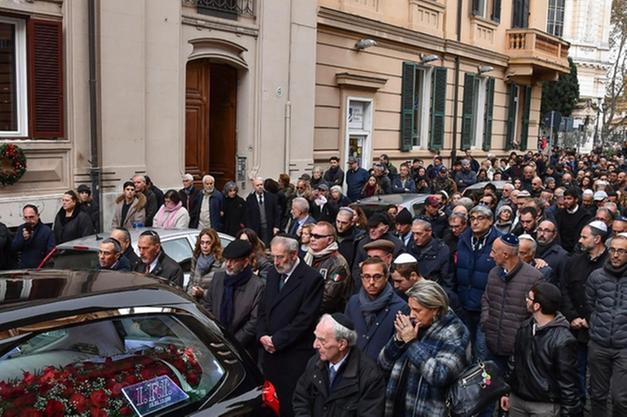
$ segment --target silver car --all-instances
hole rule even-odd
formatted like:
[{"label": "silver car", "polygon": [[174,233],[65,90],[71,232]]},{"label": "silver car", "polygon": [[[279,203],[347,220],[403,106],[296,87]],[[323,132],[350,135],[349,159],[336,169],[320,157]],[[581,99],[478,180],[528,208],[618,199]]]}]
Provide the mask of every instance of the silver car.
[{"label": "silver car", "polygon": [[361,199],[356,202],[357,206],[363,209],[368,218],[372,213],[380,211],[385,211],[387,207],[392,205],[401,208],[406,208],[414,216],[421,214],[425,203],[425,201],[429,194],[405,193],[400,193],[396,194],[389,194],[369,197]]}]

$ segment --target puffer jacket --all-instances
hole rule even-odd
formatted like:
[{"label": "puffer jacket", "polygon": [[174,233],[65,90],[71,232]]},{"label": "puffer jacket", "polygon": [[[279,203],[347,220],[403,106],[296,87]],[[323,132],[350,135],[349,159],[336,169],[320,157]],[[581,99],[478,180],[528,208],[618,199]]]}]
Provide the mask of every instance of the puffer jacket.
[{"label": "puffer jacket", "polygon": [[490,271],[487,286],[482,298],[481,323],[485,332],[487,344],[491,352],[496,355],[507,356],[513,354],[516,332],[521,325],[529,316],[525,298],[533,285],[543,279],[542,275],[537,269],[521,261],[509,273],[505,273],[503,268],[497,266]]},{"label": "puffer jacket", "polygon": [[471,241],[472,231],[469,227],[460,237],[458,242],[456,284],[457,291],[464,310],[476,312],[481,311],[481,301],[488,279],[488,274],[495,266],[494,260],[490,257],[490,253],[493,241],[501,235],[496,229],[492,228],[488,234],[484,246],[476,252],[473,251]]},{"label": "puffer jacket", "polygon": [[314,258],[311,266],[319,272],[325,280],[322,304],[322,314],[327,313],[344,312],[345,307],[348,299],[353,293],[353,283],[350,274],[350,270],[346,259],[337,251],[329,254]]},{"label": "puffer jacket", "polygon": [[555,403],[561,406],[560,417],[580,416],[582,411],[578,384],[577,363],[577,342],[570,331],[568,322],[562,314],[558,313],[554,320],[539,328],[533,318],[525,321],[518,331],[516,337],[514,355],[510,358],[508,375],[506,379],[517,396],[527,401],[536,402]]},{"label": "puffer jacket", "polygon": [[606,348],[623,349],[627,348],[627,264],[620,269],[613,268],[608,260],[603,267],[592,272],[586,284],[586,301],[591,310],[589,337],[596,343]]}]

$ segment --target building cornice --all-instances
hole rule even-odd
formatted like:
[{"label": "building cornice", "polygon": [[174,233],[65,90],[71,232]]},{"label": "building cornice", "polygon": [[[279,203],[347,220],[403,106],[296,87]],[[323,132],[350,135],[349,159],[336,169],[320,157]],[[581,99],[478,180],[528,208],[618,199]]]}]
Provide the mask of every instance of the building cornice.
[{"label": "building cornice", "polygon": [[258,37],[259,33],[259,27],[255,25],[249,25],[238,22],[231,23],[221,19],[214,18],[198,15],[190,15],[182,14],[182,24],[186,25],[214,30],[229,32],[241,35],[246,35],[254,37]]},{"label": "building cornice", "polygon": [[318,13],[318,26],[324,26],[345,32],[354,33],[370,37],[375,37],[380,46],[401,51],[407,52],[407,45],[414,46],[418,51],[427,49],[437,53],[454,55],[471,60],[480,60],[484,62],[506,67],[509,59],[507,55],[481,48],[468,44],[438,37],[356,15],[320,6]]}]

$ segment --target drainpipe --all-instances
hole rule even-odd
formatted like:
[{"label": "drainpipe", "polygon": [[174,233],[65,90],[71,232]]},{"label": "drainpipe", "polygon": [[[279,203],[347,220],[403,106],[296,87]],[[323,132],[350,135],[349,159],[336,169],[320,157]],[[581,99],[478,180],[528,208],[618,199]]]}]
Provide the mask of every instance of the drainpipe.
[{"label": "drainpipe", "polygon": [[[452,139],[451,162],[451,168],[453,165],[456,157],[458,122],[458,110],[459,88],[459,82],[460,60],[459,56],[457,55],[454,62],[454,70],[455,74],[454,81],[454,97],[453,118]],[[462,14],[463,0],[457,0],[456,38],[457,42],[461,43]]]},{"label": "drainpipe", "polygon": [[101,173],[98,137],[97,102],[96,55],[96,0],[88,0],[88,47],[89,53],[88,57],[89,61],[89,100],[90,122],[90,173],[92,196],[95,203],[100,207],[99,214],[101,228],[103,223],[103,214],[101,182]]}]

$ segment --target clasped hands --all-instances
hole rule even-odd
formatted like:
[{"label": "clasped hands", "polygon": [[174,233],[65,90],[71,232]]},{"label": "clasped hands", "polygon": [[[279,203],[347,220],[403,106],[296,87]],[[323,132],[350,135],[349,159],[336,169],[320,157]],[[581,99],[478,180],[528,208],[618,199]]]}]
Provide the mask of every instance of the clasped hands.
[{"label": "clasped hands", "polygon": [[405,343],[408,343],[417,338],[419,329],[421,323],[419,321],[414,324],[409,316],[405,315],[399,311],[396,316],[394,323],[395,331],[395,335],[396,339]]}]

